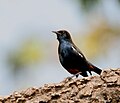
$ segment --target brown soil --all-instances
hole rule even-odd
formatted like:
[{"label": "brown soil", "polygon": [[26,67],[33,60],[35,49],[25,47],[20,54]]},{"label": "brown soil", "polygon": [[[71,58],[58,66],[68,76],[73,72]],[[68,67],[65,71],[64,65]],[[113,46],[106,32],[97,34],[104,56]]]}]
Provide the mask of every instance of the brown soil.
[{"label": "brown soil", "polygon": [[95,76],[79,79],[81,78],[73,79],[69,79],[67,78],[61,82],[56,84],[46,84],[42,87],[38,88],[29,88],[20,92],[16,91],[12,94],[6,97],[0,97],[0,103],[120,103],[120,69],[113,70],[111,69],[109,70],[104,70],[100,76]]}]

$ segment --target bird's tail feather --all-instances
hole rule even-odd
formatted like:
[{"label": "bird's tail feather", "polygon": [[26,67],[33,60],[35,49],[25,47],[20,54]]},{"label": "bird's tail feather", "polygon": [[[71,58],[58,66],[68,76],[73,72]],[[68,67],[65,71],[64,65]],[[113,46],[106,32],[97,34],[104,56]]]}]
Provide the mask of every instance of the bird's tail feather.
[{"label": "bird's tail feather", "polygon": [[102,71],[101,69],[93,65],[89,62],[90,71],[94,71],[96,73],[100,75]]},{"label": "bird's tail feather", "polygon": [[95,66],[93,66],[93,71],[98,74],[100,75],[102,71],[101,69]]}]

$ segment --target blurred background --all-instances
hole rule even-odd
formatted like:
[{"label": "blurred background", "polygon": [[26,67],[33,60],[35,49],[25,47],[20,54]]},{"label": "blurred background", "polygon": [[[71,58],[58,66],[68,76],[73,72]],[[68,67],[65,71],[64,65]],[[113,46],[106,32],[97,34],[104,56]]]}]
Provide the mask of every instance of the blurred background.
[{"label": "blurred background", "polygon": [[57,30],[64,29],[69,31],[72,35],[73,39],[75,43],[81,50],[85,55],[90,62],[103,69],[110,68],[116,68],[120,67],[120,0],[0,0],[0,95],[7,95],[11,93],[16,90],[22,90],[26,88],[34,86],[38,87],[42,86],[47,83],[57,83],[61,81],[65,78],[71,75],[67,71],[63,69],[59,62],[57,52],[58,42],[56,38],[56,35],[51,32],[53,30]]}]

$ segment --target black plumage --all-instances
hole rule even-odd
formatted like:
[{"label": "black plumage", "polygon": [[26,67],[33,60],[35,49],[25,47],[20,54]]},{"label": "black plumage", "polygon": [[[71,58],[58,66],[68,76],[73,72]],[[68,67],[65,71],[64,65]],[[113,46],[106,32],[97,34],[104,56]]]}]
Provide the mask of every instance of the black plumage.
[{"label": "black plumage", "polygon": [[56,34],[57,34],[57,38],[59,42],[58,52],[59,56],[59,58],[60,62],[65,69],[70,73],[74,75],[76,75],[77,78],[79,74],[80,74],[85,77],[89,76],[87,75],[87,71],[92,75],[91,71],[93,71],[97,73],[97,74],[101,74],[102,70],[97,67],[93,65],[88,61],[87,61],[85,57],[76,45],[74,44],[70,35],[69,32],[68,32],[65,30],[61,30],[57,31],[51,31]]}]

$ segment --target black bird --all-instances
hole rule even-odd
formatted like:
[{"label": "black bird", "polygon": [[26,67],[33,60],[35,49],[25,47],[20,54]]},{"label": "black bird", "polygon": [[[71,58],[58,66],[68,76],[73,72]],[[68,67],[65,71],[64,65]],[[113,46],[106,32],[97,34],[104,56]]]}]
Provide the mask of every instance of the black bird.
[{"label": "black bird", "polygon": [[100,75],[102,71],[102,70],[97,67],[93,65],[88,61],[87,61],[85,57],[79,49],[73,42],[69,33],[70,32],[68,32],[65,30],[61,30],[57,31],[51,31],[56,34],[57,34],[57,38],[59,42],[58,52],[59,56],[59,58],[60,62],[65,69],[70,73],[76,76],[77,78],[79,74],[85,77],[87,77],[88,76],[87,71],[92,75],[91,71],[93,71]]}]

